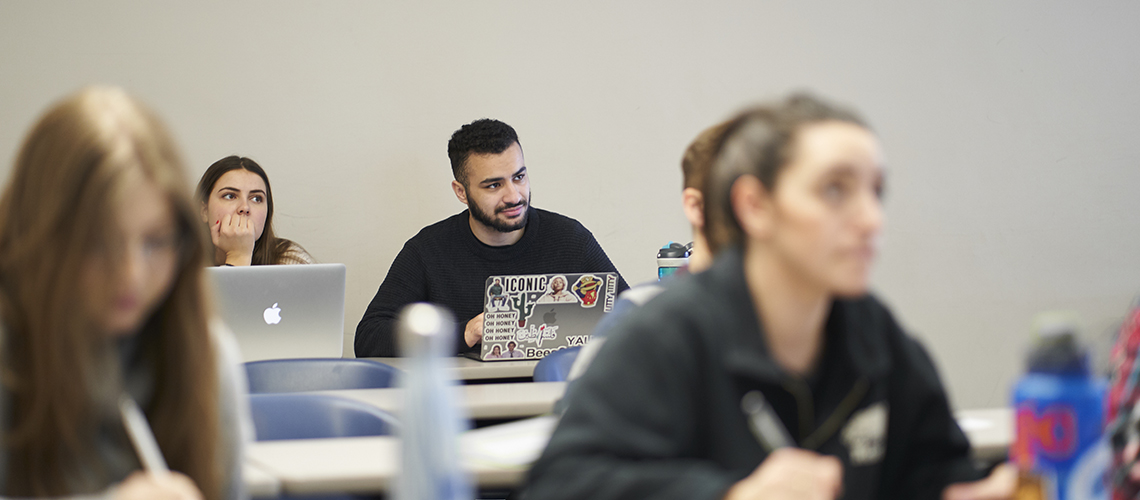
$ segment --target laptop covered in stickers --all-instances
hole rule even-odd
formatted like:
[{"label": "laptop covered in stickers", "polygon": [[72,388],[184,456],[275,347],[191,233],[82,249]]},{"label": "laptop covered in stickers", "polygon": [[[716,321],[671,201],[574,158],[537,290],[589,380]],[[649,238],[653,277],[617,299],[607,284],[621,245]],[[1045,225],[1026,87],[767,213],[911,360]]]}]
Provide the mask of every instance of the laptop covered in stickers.
[{"label": "laptop covered in stickers", "polygon": [[479,359],[485,361],[533,360],[540,359],[557,350],[584,345],[602,316],[612,310],[616,299],[619,275],[614,272],[595,272],[591,273],[564,273],[529,275],[491,276],[486,279],[484,298],[484,332]]}]

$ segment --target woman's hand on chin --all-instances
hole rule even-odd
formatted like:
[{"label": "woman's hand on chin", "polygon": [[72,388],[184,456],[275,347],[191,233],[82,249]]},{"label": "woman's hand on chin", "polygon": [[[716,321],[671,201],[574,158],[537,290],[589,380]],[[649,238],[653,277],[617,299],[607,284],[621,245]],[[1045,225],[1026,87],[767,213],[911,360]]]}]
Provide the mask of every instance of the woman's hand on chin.
[{"label": "woman's hand on chin", "polygon": [[236,266],[251,266],[256,237],[253,220],[245,215],[233,214],[224,216],[211,227],[211,235],[214,246],[225,254],[225,264]]}]

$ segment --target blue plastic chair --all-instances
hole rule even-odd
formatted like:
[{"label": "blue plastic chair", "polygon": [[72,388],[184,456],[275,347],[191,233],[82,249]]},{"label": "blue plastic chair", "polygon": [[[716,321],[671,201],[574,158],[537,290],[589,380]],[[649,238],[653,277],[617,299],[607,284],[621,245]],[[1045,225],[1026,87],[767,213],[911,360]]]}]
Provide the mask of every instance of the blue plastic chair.
[{"label": "blue plastic chair", "polygon": [[[389,414],[368,404],[336,396],[317,394],[297,394],[280,393],[276,394],[253,394],[249,396],[252,417],[258,441],[371,436],[389,435],[398,425],[397,420]],[[343,494],[327,494],[322,495],[290,496],[283,495],[277,500],[361,500],[372,497]]]},{"label": "blue plastic chair", "polygon": [[254,394],[298,392],[324,390],[375,388],[386,388],[395,385],[395,376],[399,370],[379,362],[359,359],[325,358],[299,358],[297,359],[282,359],[246,362],[245,366],[249,383],[249,393]]},{"label": "blue plastic chair", "polygon": [[257,441],[373,436],[389,435],[398,425],[397,420],[389,413],[362,402],[342,397],[320,394],[250,394],[250,403]]},{"label": "blue plastic chair", "polygon": [[557,382],[566,381],[571,368],[581,349],[580,345],[555,351],[542,358],[536,365],[534,371],[533,376],[534,382]]}]

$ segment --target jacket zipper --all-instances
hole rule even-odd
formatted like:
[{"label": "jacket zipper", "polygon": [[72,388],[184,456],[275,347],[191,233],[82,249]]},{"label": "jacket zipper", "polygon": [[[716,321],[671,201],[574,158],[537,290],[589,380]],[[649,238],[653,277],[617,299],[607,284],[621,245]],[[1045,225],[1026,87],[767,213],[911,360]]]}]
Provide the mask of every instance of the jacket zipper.
[{"label": "jacket zipper", "polygon": [[809,433],[808,429],[813,428],[814,418],[814,406],[811,390],[807,383],[798,379],[786,380],[782,385],[796,400],[799,419],[799,445],[805,449],[815,450],[829,439],[841,426],[855,409],[866,394],[869,388],[869,383],[866,377],[860,377],[852,388],[836,408],[819,427]]}]

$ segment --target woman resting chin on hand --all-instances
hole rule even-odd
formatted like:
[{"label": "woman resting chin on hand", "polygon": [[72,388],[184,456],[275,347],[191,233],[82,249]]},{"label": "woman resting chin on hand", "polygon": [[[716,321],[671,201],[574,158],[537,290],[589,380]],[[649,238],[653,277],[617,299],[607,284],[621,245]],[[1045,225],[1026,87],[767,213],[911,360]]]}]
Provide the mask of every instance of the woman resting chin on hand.
[{"label": "woman resting chin on hand", "polygon": [[211,230],[212,242],[220,255],[224,255],[223,263],[235,266],[246,266],[251,265],[257,235],[255,231],[254,222],[248,212],[239,212],[234,214],[227,214],[217,220]]},{"label": "woman resting chin on hand", "polygon": [[203,175],[197,187],[197,194],[200,204],[201,219],[209,228],[214,249],[213,261],[215,265],[241,266],[283,264],[309,264],[315,261],[300,245],[287,239],[276,237],[272,222],[274,210],[272,191],[267,175],[260,165],[246,157],[230,156],[213,163]]}]

